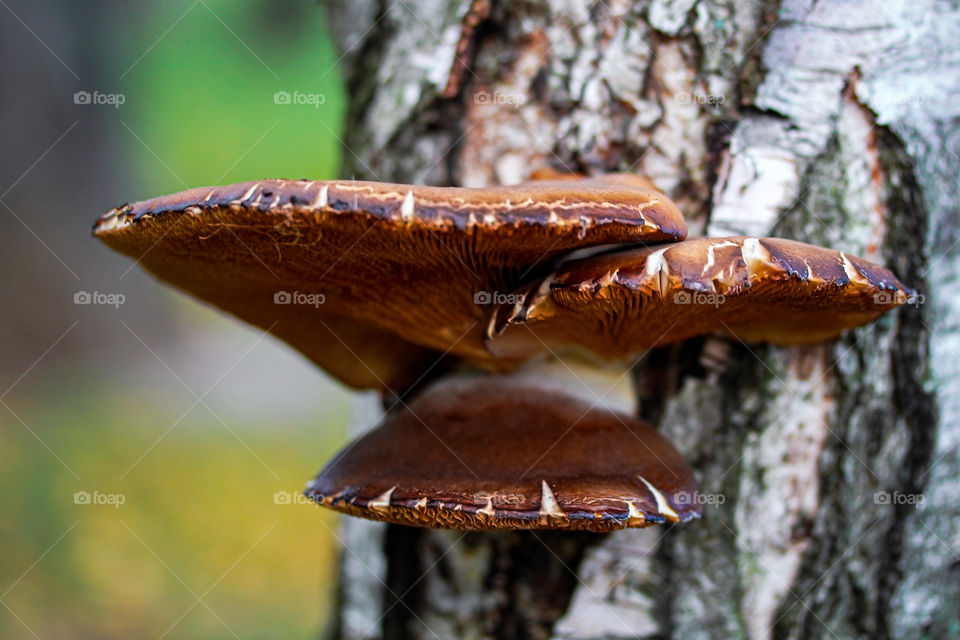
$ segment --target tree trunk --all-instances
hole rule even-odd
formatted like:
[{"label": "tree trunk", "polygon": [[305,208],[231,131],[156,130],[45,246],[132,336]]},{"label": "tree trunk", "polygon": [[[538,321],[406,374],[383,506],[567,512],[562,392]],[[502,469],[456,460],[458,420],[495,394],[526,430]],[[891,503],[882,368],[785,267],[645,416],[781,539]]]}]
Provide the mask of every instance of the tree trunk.
[{"label": "tree trunk", "polygon": [[642,389],[640,415],[653,419],[695,466],[706,508],[699,522],[601,535],[535,532],[485,534],[418,530],[346,519],[338,635],[345,638],[956,638],[960,632],[960,388],[960,298],[948,288],[960,280],[958,201],[960,90],[960,8],[932,0],[765,1],[749,0],[578,1],[334,0],[327,11],[341,45],[351,98],[345,177],[468,187],[521,181],[532,169],[549,165],[564,171],[631,171],[645,174],[679,203],[695,235],[778,235],[838,248],[888,266],[923,294],[913,303],[831,344],[804,348],[757,347],[711,338],[653,354],[637,367]]}]

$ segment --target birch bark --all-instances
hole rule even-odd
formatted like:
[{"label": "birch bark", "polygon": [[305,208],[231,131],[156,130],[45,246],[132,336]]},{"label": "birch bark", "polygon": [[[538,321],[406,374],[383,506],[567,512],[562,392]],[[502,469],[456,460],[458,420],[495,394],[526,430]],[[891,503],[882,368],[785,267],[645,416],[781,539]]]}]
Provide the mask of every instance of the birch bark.
[{"label": "birch bark", "polygon": [[643,380],[667,375],[668,396],[643,397],[640,414],[653,417],[695,466],[707,506],[704,519],[685,525],[598,536],[542,533],[492,534],[417,531],[369,523],[347,524],[339,634],[343,638],[849,638],[954,638],[960,635],[960,297],[953,291],[960,278],[957,174],[960,166],[960,6],[943,1],[659,0],[640,2],[405,0],[331,0],[327,14],[343,49],[351,99],[345,177],[467,186],[517,182],[537,166],[582,171],[636,171],[647,175],[676,200],[689,219],[692,234],[780,235],[842,249],[885,264],[922,293],[921,304],[908,306],[830,345],[805,348],[752,347],[711,338],[651,356],[637,368]]}]

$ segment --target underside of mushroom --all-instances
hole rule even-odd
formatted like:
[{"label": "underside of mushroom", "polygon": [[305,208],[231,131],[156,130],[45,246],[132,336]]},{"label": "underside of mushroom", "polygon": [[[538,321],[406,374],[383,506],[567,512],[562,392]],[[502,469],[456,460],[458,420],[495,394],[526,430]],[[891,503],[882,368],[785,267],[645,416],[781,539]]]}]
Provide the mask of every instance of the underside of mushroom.
[{"label": "underside of mushroom", "polygon": [[[548,271],[553,261],[574,250],[597,246],[654,243],[683,239],[687,232],[682,215],[666,196],[641,187],[628,175],[621,180],[537,181],[509,187],[482,189],[442,188],[355,181],[324,182],[271,180],[192,190],[119,207],[102,216],[93,233],[113,249],[132,257],[155,276],[285,340],[334,375],[355,387],[395,390],[410,381],[407,371],[424,369],[440,353],[449,351],[489,369],[510,369],[519,363],[508,358],[492,358],[484,345],[483,328],[495,301],[529,278]],[[397,345],[397,349],[382,349],[387,336]]]}]

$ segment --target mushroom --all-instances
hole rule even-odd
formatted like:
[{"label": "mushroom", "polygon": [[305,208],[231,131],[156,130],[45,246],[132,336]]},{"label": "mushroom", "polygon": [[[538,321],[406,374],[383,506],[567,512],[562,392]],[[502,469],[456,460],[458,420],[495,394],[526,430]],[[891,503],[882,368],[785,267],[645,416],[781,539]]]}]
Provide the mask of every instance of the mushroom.
[{"label": "mushroom", "polygon": [[662,435],[644,422],[534,380],[501,375],[445,378],[423,391],[409,404],[389,413],[380,425],[347,447],[308,486],[306,494],[318,503],[349,514],[406,525],[464,529],[544,528],[601,531],[688,520],[699,515],[701,507],[692,497],[697,491],[690,466]]},{"label": "mushroom", "polygon": [[[160,278],[277,335],[348,384],[396,394],[396,405],[380,425],[336,457],[306,491],[321,504],[356,515],[410,524],[465,528],[577,528],[601,530],[697,517],[699,510],[691,470],[665,438],[632,416],[637,402],[626,372],[640,350],[706,333],[724,332],[745,340],[789,344],[826,340],[898,306],[912,294],[889,271],[844,253],[780,239],[734,238],[683,240],[687,229],[674,204],[639,176],[614,175],[588,179],[547,171],[543,180],[486,189],[443,188],[346,181],[318,182],[274,180],[194,190],[116,208],[98,220],[93,233],[114,249],[133,257]],[[407,402],[398,392],[416,383],[441,355],[493,373],[439,380]],[[612,381],[593,360],[545,357],[574,348],[621,364]]]},{"label": "mushroom", "polygon": [[620,250],[566,262],[550,274],[527,285],[513,296],[514,304],[500,306],[491,317],[487,334],[489,350],[499,357],[516,359],[577,346],[608,359],[628,359],[643,351],[708,333],[723,333],[744,341],[789,345],[820,342],[835,338],[843,331],[872,321],[883,313],[904,303],[913,293],[888,270],[846,253],[779,238],[728,237],[694,239],[667,245]]},{"label": "mushroom", "polygon": [[440,352],[451,351],[487,368],[506,369],[517,365],[506,359],[492,359],[483,341],[483,327],[496,298],[549,267],[551,260],[575,249],[615,244],[653,243],[683,239],[687,231],[681,214],[669,199],[629,176],[596,179],[535,181],[514,186],[477,189],[427,187],[355,181],[324,182],[269,180],[193,190],[115,208],[97,221],[93,233],[112,248],[135,259],[154,275],[289,342],[322,367],[352,386],[396,390],[419,375]]}]

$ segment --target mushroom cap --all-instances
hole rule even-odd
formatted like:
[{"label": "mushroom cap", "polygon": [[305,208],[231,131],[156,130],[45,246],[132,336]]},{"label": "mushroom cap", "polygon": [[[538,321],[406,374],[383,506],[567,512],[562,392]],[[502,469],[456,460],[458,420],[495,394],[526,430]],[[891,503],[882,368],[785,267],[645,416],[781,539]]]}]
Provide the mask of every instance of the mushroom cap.
[{"label": "mushroom cap", "polygon": [[729,237],[695,239],[664,246],[620,250],[564,263],[553,274],[530,283],[517,293],[515,304],[499,306],[488,323],[488,345],[492,353],[503,358],[520,358],[572,346],[585,348],[607,359],[627,359],[650,348],[714,332],[729,334],[745,342],[768,342],[787,345],[831,340],[845,330],[868,323],[885,312],[906,302],[915,293],[903,285],[889,270],[842,252],[789,240],[774,238]]},{"label": "mushroom cap", "polygon": [[635,418],[597,407],[563,392],[509,376],[484,376],[471,378],[448,378],[427,389],[409,404],[389,413],[381,424],[340,452],[307,488],[306,495],[322,505],[356,516],[415,526],[463,529],[508,529],[541,528],[603,531],[697,518],[701,508],[694,496],[697,488],[689,464],[659,432]]},{"label": "mushroom cap", "polygon": [[[395,375],[408,370],[407,361],[430,360],[431,349],[458,354],[493,367],[483,340],[483,325],[497,296],[515,289],[525,277],[546,271],[551,260],[571,250],[599,245],[679,240],[687,231],[681,214],[665,195],[638,187],[628,179],[623,183],[588,179],[579,181],[536,181],[515,186],[477,189],[427,187],[355,181],[266,180],[213,188],[200,188],[116,208],[99,219],[93,233],[112,248],[137,260],[155,276],[282,338],[342,380],[357,387],[392,387]],[[275,304],[273,296],[286,292],[293,298],[290,304]]]}]

